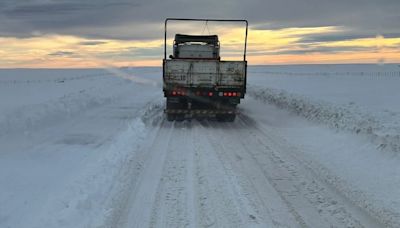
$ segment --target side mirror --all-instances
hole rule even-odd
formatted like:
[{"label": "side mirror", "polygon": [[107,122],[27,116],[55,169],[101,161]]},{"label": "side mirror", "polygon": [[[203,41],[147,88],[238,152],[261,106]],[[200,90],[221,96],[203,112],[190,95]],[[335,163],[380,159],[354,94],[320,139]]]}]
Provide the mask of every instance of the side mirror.
[{"label": "side mirror", "polygon": [[172,59],[174,58],[173,55],[169,55],[169,58]]}]

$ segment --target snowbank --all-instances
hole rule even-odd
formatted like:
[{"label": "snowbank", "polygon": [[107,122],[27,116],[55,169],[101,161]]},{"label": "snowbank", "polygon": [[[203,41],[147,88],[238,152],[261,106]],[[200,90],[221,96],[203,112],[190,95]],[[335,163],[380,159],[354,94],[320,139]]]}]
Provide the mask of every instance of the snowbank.
[{"label": "snowbank", "polygon": [[21,70],[0,70],[0,136],[6,134],[22,131],[30,131],[38,127],[42,127],[48,124],[53,124],[71,117],[87,109],[100,105],[111,102],[118,98],[122,93],[132,89],[133,84],[130,80],[113,77],[111,74],[103,70],[28,70],[25,71]]},{"label": "snowbank", "polygon": [[117,211],[119,205],[123,205],[124,197],[129,189],[129,184],[134,176],[135,168],[140,167],[140,160],[134,159],[140,144],[145,139],[147,130],[144,123],[140,118],[136,118],[129,124],[127,128],[118,135],[112,140],[111,144],[97,152],[98,157],[96,162],[91,162],[81,171],[81,175],[77,176],[64,191],[50,194],[46,205],[43,205],[43,211],[35,216],[36,220],[31,222],[37,227],[97,227],[106,223]]},{"label": "snowbank", "polygon": [[257,99],[277,106],[302,116],[310,120],[326,124],[331,127],[352,132],[356,134],[367,136],[372,142],[376,144],[378,148],[387,149],[397,152],[400,152],[400,132],[398,131],[393,132],[392,130],[385,126],[372,116],[370,114],[361,112],[354,104],[344,105],[337,105],[321,101],[316,101],[304,96],[296,94],[291,94],[283,90],[280,90],[268,88],[263,88],[252,86],[249,90],[249,94]]},{"label": "snowbank", "polygon": [[154,113],[162,113],[163,105],[153,99],[162,97],[161,90],[151,84],[139,84],[134,80],[117,76],[105,70],[0,70],[0,174],[0,227],[93,227],[102,226],[115,217],[130,191],[130,184],[141,169],[145,155],[138,152],[153,123],[159,117]]},{"label": "snowbank", "polygon": [[397,152],[400,152],[400,104],[397,99],[400,95],[400,65],[396,64],[379,65],[369,64],[356,64],[342,65],[308,65],[249,67],[249,94],[260,100],[293,112],[310,120],[328,125],[333,128],[343,130],[365,136],[379,148]]}]

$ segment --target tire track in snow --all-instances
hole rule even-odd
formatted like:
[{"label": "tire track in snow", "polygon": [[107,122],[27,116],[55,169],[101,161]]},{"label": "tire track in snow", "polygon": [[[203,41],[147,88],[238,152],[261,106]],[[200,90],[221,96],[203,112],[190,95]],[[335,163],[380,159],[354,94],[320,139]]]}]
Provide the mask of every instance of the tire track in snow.
[{"label": "tire track in snow", "polygon": [[[290,217],[290,210],[287,209],[285,203],[279,200],[280,196],[275,190],[269,181],[265,179],[264,175],[258,167],[254,164],[252,160],[248,158],[243,150],[242,139],[232,139],[234,132],[240,131],[244,130],[237,127],[231,127],[231,124],[220,123],[212,128],[211,123],[207,123],[207,126],[211,127],[211,131],[217,131],[219,135],[219,138],[209,134],[209,139],[212,143],[219,156],[222,163],[228,163],[232,170],[242,190],[241,194],[246,200],[241,201],[248,201],[247,213],[249,217],[256,221],[257,218],[257,226],[266,227],[295,227],[299,225],[295,222],[296,215]],[[257,212],[256,214],[248,213],[251,211]]]},{"label": "tire track in snow", "polygon": [[[254,128],[250,129],[247,139],[249,141],[253,140],[253,145],[258,145],[260,149],[256,150],[253,148],[247,150],[267,176],[271,175],[271,179],[278,192],[283,192],[282,197],[287,198],[289,203],[293,205],[296,210],[301,214],[305,211],[304,204],[313,207],[317,210],[319,217],[321,217],[329,223],[338,224],[335,226],[362,227],[381,227],[382,225],[364,211],[351,203],[339,193],[335,191],[332,186],[320,180],[320,177],[292,155],[288,146],[280,143],[280,139],[272,134],[272,131],[264,132],[253,120],[246,116],[240,116],[239,123],[243,126],[247,126],[254,123]],[[306,202],[296,205],[296,201],[289,195],[285,194],[285,189],[287,189],[287,184],[292,185],[297,192]],[[274,175],[280,170],[287,170],[288,179],[291,183],[282,182],[279,177],[275,179]],[[308,221],[315,221],[315,216],[308,218]],[[269,160],[272,163],[261,163]],[[259,153],[264,149],[265,153]],[[269,168],[273,165],[273,169]]]},{"label": "tire track in snow", "polygon": [[[252,180],[249,175],[246,174],[242,168],[242,157],[236,153],[237,147],[232,148],[231,145],[226,143],[227,128],[223,125],[222,129],[218,127],[211,130],[219,133],[219,137],[216,137],[211,134],[207,134],[208,139],[212,145],[219,159],[225,170],[229,171],[229,175],[231,183],[236,189],[234,194],[238,195],[237,200],[242,209],[241,213],[246,216],[242,216],[242,221],[247,222],[246,226],[266,226],[271,227],[277,225],[278,223],[272,219],[270,211],[263,200],[260,196]],[[205,122],[204,126],[213,128],[210,122]]]},{"label": "tire track in snow", "polygon": [[165,161],[161,179],[158,189],[156,201],[153,206],[150,227],[180,227],[197,226],[196,217],[196,207],[194,195],[195,190],[193,187],[193,163],[193,157],[191,160],[191,155],[193,150],[188,141],[189,140],[190,126],[187,122],[182,123],[175,123],[173,132],[172,133],[174,136],[169,144],[167,149],[168,153]]},{"label": "tire track in snow", "polygon": [[[196,172],[195,170],[198,165],[198,163],[196,163],[194,151],[193,146],[192,149],[187,151],[186,150],[187,158],[187,179],[188,185],[187,200],[187,210],[189,217],[189,222],[188,227],[198,227],[200,223],[199,223],[198,219],[199,215],[198,207],[199,209],[199,200],[197,196],[198,192],[196,188],[195,180],[197,179]],[[190,141],[192,146],[196,140],[196,138],[193,133],[192,125],[189,125],[190,134],[187,140],[185,140],[186,142]],[[189,134],[185,134],[186,137]]]},{"label": "tire track in snow", "polygon": [[244,221],[246,216],[241,213],[240,205],[237,200],[238,195],[235,194],[235,188],[230,181],[227,172],[223,167],[214,149],[206,136],[207,132],[196,123],[195,121],[193,129],[195,140],[193,147],[195,151],[197,184],[197,189],[199,200],[199,220],[203,228],[204,227],[245,227]]},{"label": "tire track in snow", "polygon": [[[354,215],[370,227],[398,227],[390,219],[386,220],[386,218],[372,209],[365,201],[360,202],[360,192],[356,191],[349,186],[348,183],[342,182],[339,177],[335,176],[328,170],[310,157],[291,145],[283,138],[273,134],[271,130],[259,124],[255,130],[258,137],[267,138],[275,143],[272,143],[281,150],[285,152],[285,156],[290,158],[293,162],[297,164],[307,173],[317,180],[313,184],[315,189],[318,185],[318,184],[327,186],[326,191],[335,198],[340,199],[341,202],[348,211],[347,213]],[[246,123],[251,119],[248,117],[241,119]],[[309,194],[310,198],[318,196],[316,194]],[[342,211],[341,213],[335,213],[338,215],[346,211]]]},{"label": "tire track in snow", "polygon": [[[131,195],[127,200],[127,208],[121,216],[119,221],[116,223],[115,227],[148,227],[151,221],[151,214],[152,207],[155,201],[157,191],[160,179],[167,154],[167,149],[172,137],[173,123],[168,123],[163,121],[157,132],[156,136],[147,149],[149,156],[147,160],[144,164],[144,168],[134,188]],[[161,137],[159,136],[167,136],[167,138]]]}]

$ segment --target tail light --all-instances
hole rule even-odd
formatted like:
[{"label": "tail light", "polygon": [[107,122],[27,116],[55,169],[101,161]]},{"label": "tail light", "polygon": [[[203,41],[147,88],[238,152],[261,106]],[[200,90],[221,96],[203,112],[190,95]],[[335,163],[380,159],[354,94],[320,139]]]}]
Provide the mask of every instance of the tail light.
[{"label": "tail light", "polygon": [[219,96],[230,97],[240,97],[241,95],[241,93],[239,92],[221,92],[220,91]]},{"label": "tail light", "polygon": [[[172,96],[185,96],[189,94],[194,94],[197,96],[205,96],[212,97],[214,96],[214,92],[208,91],[210,92],[204,91],[198,91],[191,93],[190,91],[180,90],[174,90],[170,92]],[[242,93],[238,92],[219,92],[215,94],[216,96],[225,97],[240,97]]]},{"label": "tail light", "polygon": [[188,93],[186,91],[182,90],[173,90],[172,92],[171,90],[171,95],[174,96],[184,96]]}]

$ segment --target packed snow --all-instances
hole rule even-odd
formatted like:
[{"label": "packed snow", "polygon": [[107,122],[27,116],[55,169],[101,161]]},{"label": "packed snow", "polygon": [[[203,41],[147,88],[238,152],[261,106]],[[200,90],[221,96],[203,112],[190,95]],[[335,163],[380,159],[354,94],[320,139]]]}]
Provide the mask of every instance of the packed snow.
[{"label": "packed snow", "polygon": [[397,100],[400,96],[400,66],[395,64],[383,65],[312,65],[290,66],[253,66],[248,68],[248,94],[239,106],[240,114],[234,123],[219,123],[214,120],[167,122],[163,116],[164,103],[160,68],[86,69],[65,70],[35,69],[18,69],[0,70],[0,227],[272,227],[400,227],[400,221],[400,118],[400,106]]}]

